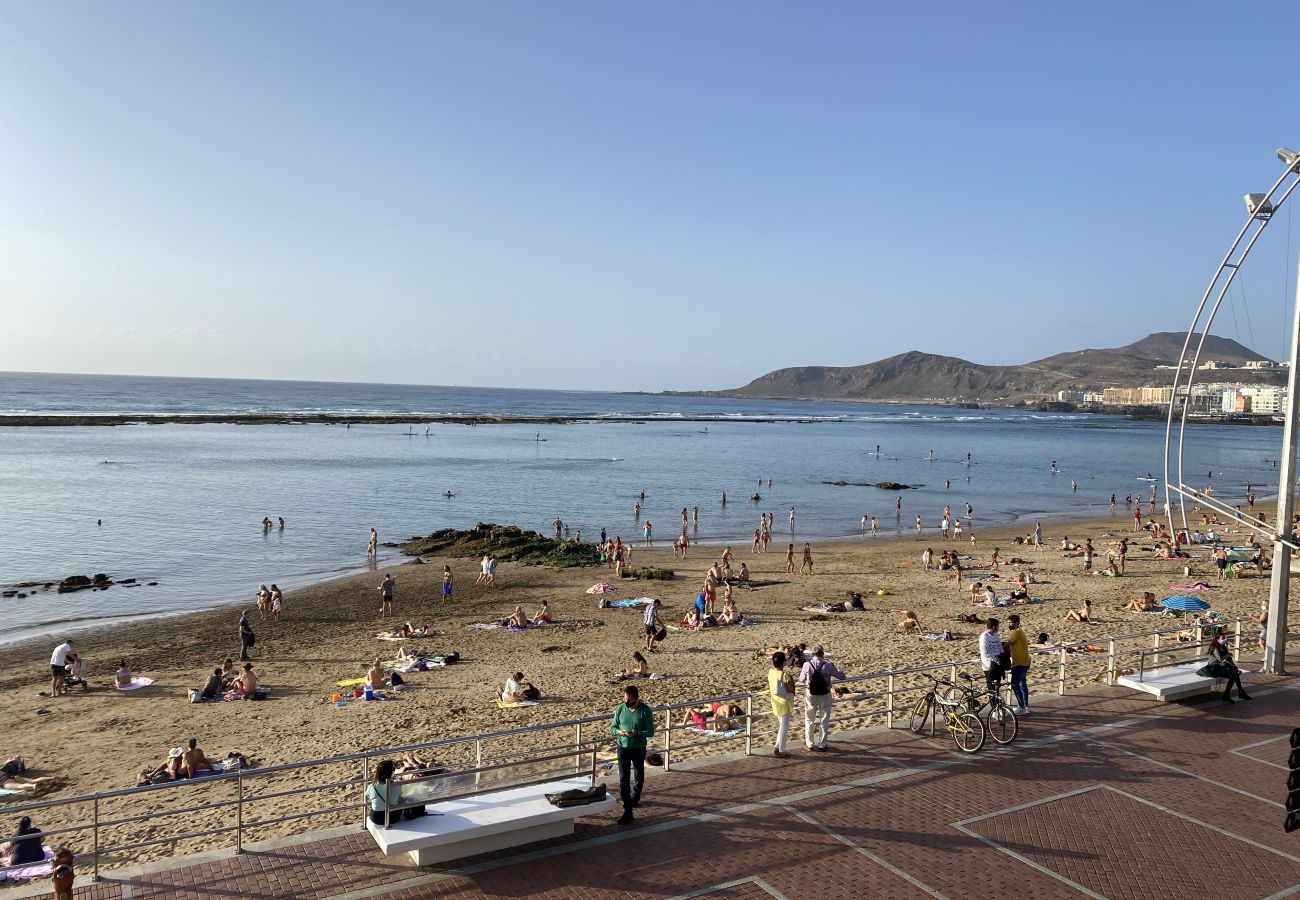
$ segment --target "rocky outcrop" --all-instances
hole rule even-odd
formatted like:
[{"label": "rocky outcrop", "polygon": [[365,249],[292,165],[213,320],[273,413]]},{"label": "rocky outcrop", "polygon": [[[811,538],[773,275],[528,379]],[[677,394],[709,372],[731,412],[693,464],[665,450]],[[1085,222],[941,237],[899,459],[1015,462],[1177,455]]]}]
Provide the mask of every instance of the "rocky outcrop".
[{"label": "rocky outcrop", "polygon": [[423,537],[415,537],[405,543],[396,545],[409,556],[474,557],[490,554],[502,561],[512,561],[527,565],[540,565],[554,567],[578,567],[599,565],[599,560],[593,545],[549,538],[532,531],[525,531],[515,526],[479,523],[469,530],[444,529]]}]

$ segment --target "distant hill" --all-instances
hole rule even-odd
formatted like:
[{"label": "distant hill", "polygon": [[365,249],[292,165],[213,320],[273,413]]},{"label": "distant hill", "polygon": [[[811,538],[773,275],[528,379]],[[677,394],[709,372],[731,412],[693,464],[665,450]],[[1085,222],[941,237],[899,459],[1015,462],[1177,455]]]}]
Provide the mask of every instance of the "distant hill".
[{"label": "distant hill", "polygon": [[[1021,365],[987,366],[952,357],[912,351],[864,365],[848,367],[807,366],[775,370],[737,389],[702,393],[707,395],[773,399],[896,400],[1007,403],[1053,399],[1059,390],[1099,390],[1103,388],[1166,384],[1172,382],[1172,371],[1156,371],[1155,366],[1176,364],[1186,333],[1154,333],[1126,347],[1067,352]],[[1266,358],[1233,340],[1211,334],[1206,340],[1202,361],[1215,360],[1231,366]],[[1283,378],[1286,370],[1235,370],[1218,375],[1204,373],[1216,380],[1276,382]]]}]

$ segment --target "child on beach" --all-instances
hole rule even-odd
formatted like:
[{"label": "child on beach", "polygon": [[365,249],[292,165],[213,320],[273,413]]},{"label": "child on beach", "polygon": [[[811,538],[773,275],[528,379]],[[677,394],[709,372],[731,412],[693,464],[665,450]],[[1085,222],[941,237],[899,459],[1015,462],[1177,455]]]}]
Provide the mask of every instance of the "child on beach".
[{"label": "child on beach", "polygon": [[453,589],[453,576],[449,565],[444,565],[442,577],[442,595],[445,600],[451,600]]}]

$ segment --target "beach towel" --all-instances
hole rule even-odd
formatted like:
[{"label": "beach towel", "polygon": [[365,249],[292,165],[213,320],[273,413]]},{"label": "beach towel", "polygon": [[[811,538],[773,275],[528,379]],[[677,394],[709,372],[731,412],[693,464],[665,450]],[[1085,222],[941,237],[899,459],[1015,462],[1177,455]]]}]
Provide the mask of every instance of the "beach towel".
[{"label": "beach towel", "polygon": [[528,707],[538,705],[539,701],[528,700],[507,702],[497,698],[495,703],[498,707],[503,709],[510,708]]},{"label": "beach towel", "polygon": [[653,604],[653,598],[641,597],[640,598],[624,599],[609,601],[607,605],[611,608],[616,608],[623,609],[641,607]]},{"label": "beach towel", "polygon": [[697,734],[712,737],[731,737],[741,735],[745,733],[744,728],[737,728],[726,731],[718,731],[701,728],[696,725],[687,726],[687,730]]},{"label": "beach towel", "polygon": [[426,671],[432,668],[446,667],[447,663],[440,657],[430,657],[418,659],[408,661],[395,667],[394,671],[405,674],[422,671]]},{"label": "beach towel", "polygon": [[924,633],[920,636],[923,640],[934,641],[944,641],[953,640],[951,633],[947,631],[941,632],[934,632],[933,631]]},{"label": "beach towel", "polygon": [[545,622],[539,622],[537,623],[530,623],[524,627],[512,626],[508,626],[505,630],[509,633],[517,633],[547,626],[553,623]]},{"label": "beach towel", "polygon": [[989,580],[995,578],[997,574],[992,571],[985,572],[963,572],[962,579],[965,580]]},{"label": "beach towel", "polygon": [[702,627],[698,625],[694,626],[689,626],[677,624],[667,624],[662,627],[672,631],[693,631],[698,630]]},{"label": "beach towel", "polygon": [[367,682],[367,677],[360,677],[341,680],[335,682],[336,686],[343,687],[363,686]]},{"label": "beach towel", "polygon": [[377,634],[376,638],[380,640],[397,642],[398,641],[403,641],[410,640],[413,638],[397,636],[386,634]]},{"label": "beach towel", "polygon": [[835,614],[854,611],[865,611],[863,610],[856,610],[832,608],[830,604],[822,603],[814,605],[801,607],[799,608],[803,611],[818,613],[824,613]]},{"label": "beach towel", "polygon": [[43,846],[44,854],[43,861],[23,866],[9,868],[0,873],[0,881],[26,881],[38,878],[49,878],[52,873],[52,860],[54,856],[53,850],[47,846]]},{"label": "beach towel", "polygon": [[483,630],[493,630],[501,628],[501,624],[497,622],[491,623],[475,623],[469,626],[474,629]]},{"label": "beach towel", "polygon": [[132,678],[130,684],[126,685],[116,684],[117,689],[121,691],[126,691],[138,689],[152,685],[155,681],[151,678],[142,676],[137,676]]}]

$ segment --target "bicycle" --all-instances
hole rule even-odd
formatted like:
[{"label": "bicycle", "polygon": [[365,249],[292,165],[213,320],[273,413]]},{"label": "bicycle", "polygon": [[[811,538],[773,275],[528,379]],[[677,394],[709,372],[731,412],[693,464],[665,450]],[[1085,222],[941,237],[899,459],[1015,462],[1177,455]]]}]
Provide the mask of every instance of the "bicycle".
[{"label": "bicycle", "polygon": [[969,683],[967,687],[959,688],[963,694],[962,704],[969,712],[981,717],[987,732],[998,744],[1006,745],[1014,741],[1018,734],[1018,720],[1010,705],[1003,700],[999,691],[979,690],[970,684],[973,680],[969,674],[959,672],[959,677]]},{"label": "bicycle", "polygon": [[934,723],[938,718],[940,708],[944,710],[944,724],[959,750],[968,753],[978,752],[985,744],[986,730],[978,715],[961,708],[964,700],[941,697],[938,690],[941,686],[953,690],[961,691],[957,686],[929,675],[933,685],[914,705],[909,723],[909,730],[916,734],[920,733],[927,719],[931,719],[931,734],[935,733]]}]

